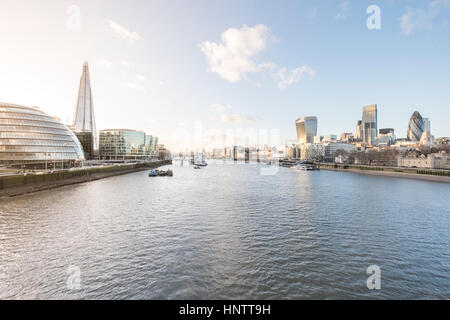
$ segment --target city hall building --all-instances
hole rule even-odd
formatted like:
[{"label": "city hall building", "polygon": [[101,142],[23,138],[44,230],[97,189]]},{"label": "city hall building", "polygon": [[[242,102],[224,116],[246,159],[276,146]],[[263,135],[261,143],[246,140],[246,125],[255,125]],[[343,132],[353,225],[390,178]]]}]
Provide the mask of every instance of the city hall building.
[{"label": "city hall building", "polygon": [[82,147],[79,141],[69,128],[54,118],[45,113],[36,107],[28,107],[12,104],[0,103],[0,165],[11,167],[42,168],[51,168],[55,167],[60,168],[72,166],[78,161],[85,159]]}]

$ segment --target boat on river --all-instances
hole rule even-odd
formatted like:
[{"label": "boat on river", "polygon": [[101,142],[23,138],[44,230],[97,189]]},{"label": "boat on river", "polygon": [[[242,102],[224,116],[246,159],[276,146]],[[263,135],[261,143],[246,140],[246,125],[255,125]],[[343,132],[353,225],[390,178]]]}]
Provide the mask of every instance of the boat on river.
[{"label": "boat on river", "polygon": [[202,167],[206,167],[208,165],[206,161],[204,159],[200,159],[202,160],[198,162],[194,162],[194,166]]},{"label": "boat on river", "polygon": [[295,170],[304,171],[312,171],[319,170],[319,169],[316,165],[312,164],[298,164],[291,167],[291,168]]},{"label": "boat on river", "polygon": [[173,176],[173,171],[171,169],[165,170],[160,170],[157,169],[150,171],[148,175],[149,177],[164,176]]}]

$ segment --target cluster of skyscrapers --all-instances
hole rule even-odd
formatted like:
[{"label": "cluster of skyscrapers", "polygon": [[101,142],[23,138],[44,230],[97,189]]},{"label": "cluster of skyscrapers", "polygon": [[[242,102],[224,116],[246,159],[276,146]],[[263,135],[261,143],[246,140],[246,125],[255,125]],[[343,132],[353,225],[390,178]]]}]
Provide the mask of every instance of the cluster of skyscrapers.
[{"label": "cluster of skyscrapers", "polygon": [[20,167],[44,167],[61,168],[72,166],[77,162],[84,160],[98,159],[103,160],[144,160],[156,158],[159,150],[158,137],[154,137],[143,132],[129,129],[115,129],[101,130],[98,139],[94,110],[91,83],[88,64],[86,61],[83,66],[73,124],[69,126],[63,124],[56,118],[50,116],[37,107],[28,107],[11,104],[0,103],[0,165]]},{"label": "cluster of skyscrapers", "polygon": [[305,160],[317,160],[322,159],[332,161],[339,149],[348,152],[370,148],[396,145],[397,146],[420,144],[429,145],[433,143],[433,137],[431,134],[430,120],[421,116],[416,110],[410,119],[408,126],[406,139],[397,139],[393,128],[386,128],[378,129],[378,113],[377,104],[367,106],[363,107],[362,118],[357,121],[356,129],[356,133],[342,133],[339,139],[336,135],[320,136],[317,135],[318,123],[317,117],[313,116],[303,117],[296,120],[297,145],[290,148],[289,153],[289,158],[297,158]]}]

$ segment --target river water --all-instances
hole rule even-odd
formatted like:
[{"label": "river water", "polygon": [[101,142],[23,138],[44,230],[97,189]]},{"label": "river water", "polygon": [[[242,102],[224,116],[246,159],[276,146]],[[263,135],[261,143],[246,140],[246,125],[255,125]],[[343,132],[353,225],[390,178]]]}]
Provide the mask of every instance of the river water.
[{"label": "river water", "polygon": [[[343,299],[424,299],[450,299],[450,184],[329,171],[303,172],[260,164],[218,164],[196,170],[189,166],[173,166],[174,177],[148,177],[146,172],[139,172],[7,199],[0,199],[0,298],[19,299]],[[372,265],[379,266],[381,290],[369,290],[367,286],[367,268]]]}]

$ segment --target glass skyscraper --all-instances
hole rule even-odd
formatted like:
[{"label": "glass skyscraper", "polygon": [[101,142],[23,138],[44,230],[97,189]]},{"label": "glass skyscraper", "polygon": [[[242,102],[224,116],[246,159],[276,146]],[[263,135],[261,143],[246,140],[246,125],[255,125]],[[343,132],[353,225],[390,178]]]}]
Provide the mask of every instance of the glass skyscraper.
[{"label": "glass skyscraper", "polygon": [[362,124],[362,140],[366,143],[372,145],[375,143],[378,135],[377,120],[377,105],[376,104],[372,105],[363,107]]},{"label": "glass skyscraper", "polygon": [[407,132],[407,139],[413,141],[420,141],[422,135],[425,131],[429,131],[430,126],[429,121],[427,118],[425,122],[424,120],[418,111],[415,111],[411,117],[409,121]]},{"label": "glass skyscraper", "polygon": [[361,140],[362,140],[362,121],[360,120],[358,120],[356,128],[356,134],[355,132],[356,138],[356,139]]},{"label": "glass skyscraper", "polygon": [[317,134],[317,130],[318,124],[317,117],[313,116],[309,116],[311,117],[305,117],[297,119],[296,122],[297,139],[298,145],[301,145],[305,143],[313,143],[314,138]]},{"label": "glass skyscraper", "polygon": [[88,62],[85,62],[83,66],[80,82],[79,90],[73,126],[74,132],[79,139],[83,147],[87,159],[92,159],[94,156],[94,150],[98,150],[97,132],[96,127],[91,85]]}]

